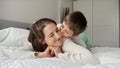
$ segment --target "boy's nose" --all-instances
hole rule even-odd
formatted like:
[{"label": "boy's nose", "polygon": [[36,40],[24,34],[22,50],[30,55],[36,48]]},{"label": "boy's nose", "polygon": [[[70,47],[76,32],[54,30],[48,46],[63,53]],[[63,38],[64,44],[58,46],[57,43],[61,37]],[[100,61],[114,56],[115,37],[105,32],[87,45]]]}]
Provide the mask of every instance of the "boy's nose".
[{"label": "boy's nose", "polygon": [[63,35],[64,31],[63,28],[62,30],[61,28],[60,31]]},{"label": "boy's nose", "polygon": [[60,29],[58,33],[61,37],[62,35],[62,33]]}]

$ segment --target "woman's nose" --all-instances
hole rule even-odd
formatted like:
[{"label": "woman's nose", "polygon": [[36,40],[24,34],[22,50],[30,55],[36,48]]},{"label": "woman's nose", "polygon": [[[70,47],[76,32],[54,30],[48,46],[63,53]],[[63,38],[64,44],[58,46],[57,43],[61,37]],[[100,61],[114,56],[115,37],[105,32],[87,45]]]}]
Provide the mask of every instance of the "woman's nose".
[{"label": "woman's nose", "polygon": [[56,38],[58,39],[62,37],[60,33],[56,33]]}]

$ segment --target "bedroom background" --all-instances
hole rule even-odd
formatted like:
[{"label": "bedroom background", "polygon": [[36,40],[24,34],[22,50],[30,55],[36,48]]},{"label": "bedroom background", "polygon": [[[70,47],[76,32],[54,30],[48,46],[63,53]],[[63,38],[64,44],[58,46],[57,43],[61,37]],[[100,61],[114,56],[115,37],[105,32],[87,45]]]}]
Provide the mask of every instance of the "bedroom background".
[{"label": "bedroom background", "polygon": [[[120,1],[118,0],[0,0],[0,29],[4,28],[8,26],[19,25],[18,27],[26,28],[35,21],[39,19],[39,18],[48,17],[55,20],[58,24],[59,23],[61,22],[63,18],[66,13],[65,12],[79,11],[83,12],[86,17],[88,22],[88,26],[86,31],[85,32],[89,40],[93,45],[97,46],[118,47],[120,46],[119,43],[119,3]],[[24,23],[24,25],[21,24]]]}]

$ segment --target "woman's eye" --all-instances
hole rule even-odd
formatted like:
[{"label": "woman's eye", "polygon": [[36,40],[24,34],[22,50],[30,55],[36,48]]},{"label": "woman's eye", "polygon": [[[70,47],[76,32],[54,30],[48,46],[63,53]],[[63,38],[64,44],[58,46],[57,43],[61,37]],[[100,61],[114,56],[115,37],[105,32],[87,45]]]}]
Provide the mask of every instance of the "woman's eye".
[{"label": "woman's eye", "polygon": [[49,34],[48,38],[49,37],[50,38],[54,36],[54,34],[53,33]]},{"label": "woman's eye", "polygon": [[53,37],[55,35],[52,34],[48,37]]}]

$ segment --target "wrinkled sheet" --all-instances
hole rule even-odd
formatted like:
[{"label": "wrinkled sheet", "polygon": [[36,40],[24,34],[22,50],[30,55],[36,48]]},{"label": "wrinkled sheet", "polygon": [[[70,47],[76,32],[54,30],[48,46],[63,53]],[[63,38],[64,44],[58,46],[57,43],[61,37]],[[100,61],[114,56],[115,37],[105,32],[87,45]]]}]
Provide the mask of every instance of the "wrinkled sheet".
[{"label": "wrinkled sheet", "polygon": [[93,54],[94,54],[100,59],[101,63],[102,64],[95,65],[91,65],[89,64],[83,65],[71,62],[72,61],[67,61],[62,59],[56,58],[38,58],[34,56],[34,50],[33,52],[31,44],[27,41],[27,39],[29,31],[27,30],[16,28],[11,27],[9,28],[5,28],[7,29],[0,30],[0,68],[120,68],[120,48],[110,47],[98,47],[92,48],[92,50]]}]

